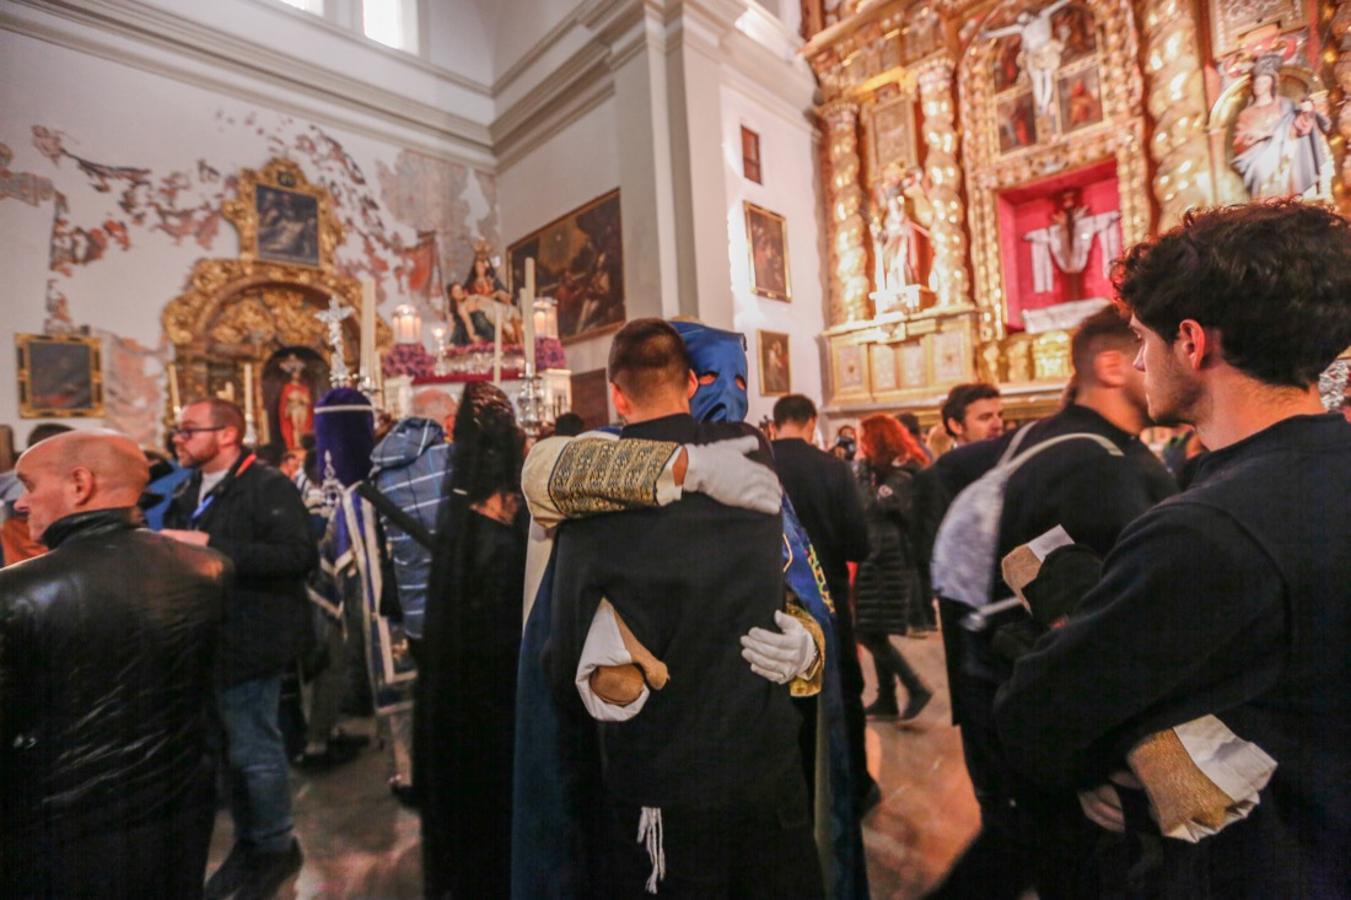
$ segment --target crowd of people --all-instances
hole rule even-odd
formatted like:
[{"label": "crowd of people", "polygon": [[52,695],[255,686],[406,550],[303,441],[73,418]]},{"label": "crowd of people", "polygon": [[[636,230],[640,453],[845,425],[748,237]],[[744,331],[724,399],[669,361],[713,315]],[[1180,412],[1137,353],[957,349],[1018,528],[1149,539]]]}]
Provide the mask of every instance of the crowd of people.
[{"label": "crowd of people", "polygon": [[[1351,342],[1351,222],[1317,206],[1282,202],[1191,213],[1179,227],[1128,250],[1114,272],[1119,302],[1083,320],[1071,338],[1072,375],[1058,412],[1036,421],[1008,422],[998,385],[960,384],[929,415],[874,413],[823,440],[817,404],[802,394],[780,398],[765,430],[750,426],[743,336],[692,321],[632,320],[614,335],[606,368],[620,427],[586,430],[578,415],[559,416],[554,433],[528,442],[505,393],[486,381],[468,384],[458,402],[435,389],[417,395],[411,417],[386,422],[360,391],[337,387],[319,402],[307,454],[248,447],[240,408],[216,397],[184,405],[165,459],[110,431],[39,425],[14,463],[11,432],[0,428],[0,810],[0,892],[5,896],[270,897],[305,864],[292,817],[292,770],[345,764],[369,740],[339,727],[344,709],[373,715],[389,752],[390,789],[421,816],[423,892],[429,897],[868,897],[861,823],[881,797],[866,757],[867,720],[914,719],[935,695],[894,637],[941,638],[952,715],[980,813],[980,831],[930,894],[936,897],[1351,897],[1351,402],[1320,397],[1319,379]],[[234,845],[221,865],[205,871],[219,797],[230,811]],[[1176,436],[1159,455],[1140,438],[1163,427]],[[859,647],[875,669],[876,693],[868,704]]]}]

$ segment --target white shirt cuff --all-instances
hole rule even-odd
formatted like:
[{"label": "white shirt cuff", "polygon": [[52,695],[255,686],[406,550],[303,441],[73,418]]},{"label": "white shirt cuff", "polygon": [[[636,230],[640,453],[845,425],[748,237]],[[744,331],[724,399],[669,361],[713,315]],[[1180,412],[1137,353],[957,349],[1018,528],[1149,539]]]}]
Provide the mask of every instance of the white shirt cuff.
[{"label": "white shirt cuff", "polygon": [[634,661],[623,641],[611,606],[607,600],[602,600],[592,621],[575,674],[575,684],[584,705],[591,716],[599,721],[618,722],[631,720],[642,710],[651,692],[645,683],[637,699],[622,706],[606,702],[590,686],[590,675],[598,667],[630,664]]}]

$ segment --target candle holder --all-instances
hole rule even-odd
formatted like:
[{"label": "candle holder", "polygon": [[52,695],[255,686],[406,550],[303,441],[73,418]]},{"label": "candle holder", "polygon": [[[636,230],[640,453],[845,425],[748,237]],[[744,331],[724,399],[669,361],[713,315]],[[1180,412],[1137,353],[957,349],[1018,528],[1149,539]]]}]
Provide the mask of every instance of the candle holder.
[{"label": "candle holder", "polygon": [[527,359],[526,370],[521,379],[521,388],[517,397],[518,422],[524,432],[533,439],[538,437],[546,421],[546,398],[541,377],[535,374],[533,367]]}]

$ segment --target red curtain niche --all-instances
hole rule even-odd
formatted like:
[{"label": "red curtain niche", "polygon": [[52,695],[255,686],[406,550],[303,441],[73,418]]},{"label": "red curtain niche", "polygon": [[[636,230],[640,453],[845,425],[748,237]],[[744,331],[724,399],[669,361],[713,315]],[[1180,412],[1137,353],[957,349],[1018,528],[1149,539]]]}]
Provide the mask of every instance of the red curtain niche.
[{"label": "red curtain niche", "polygon": [[1113,296],[1110,282],[1102,273],[1102,243],[1095,238],[1082,279],[1083,297],[1067,297],[1066,281],[1059,269],[1055,269],[1052,290],[1040,293],[1034,292],[1030,243],[1021,236],[1051,223],[1057,194],[1068,188],[1079,188],[1082,193],[1081,203],[1091,215],[1119,209],[1120,204],[1115,160],[1107,160],[1090,166],[1001,192],[997,199],[997,214],[1006,308],[1006,326],[1011,332],[1024,330],[1022,310],[1043,308],[1071,300]]}]

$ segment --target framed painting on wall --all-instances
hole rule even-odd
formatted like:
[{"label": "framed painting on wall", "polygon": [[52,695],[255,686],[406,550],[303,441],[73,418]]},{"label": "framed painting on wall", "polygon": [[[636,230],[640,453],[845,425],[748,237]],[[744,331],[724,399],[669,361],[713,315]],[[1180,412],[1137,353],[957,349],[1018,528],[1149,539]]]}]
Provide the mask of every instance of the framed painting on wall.
[{"label": "framed painting on wall", "polygon": [[101,343],[97,337],[78,335],[49,335],[17,334],[15,339],[21,418],[100,417],[104,415]]},{"label": "framed painting on wall", "polygon": [[781,396],[791,392],[789,341],[789,334],[757,330],[760,377],[760,392],[762,396]]},{"label": "framed painting on wall", "polygon": [[745,201],[746,230],[753,291],[757,294],[772,299],[786,301],[790,300],[786,222],[783,216]]},{"label": "framed painting on wall", "polygon": [[261,184],[255,187],[255,212],[257,216],[257,254],[260,259],[276,262],[318,267],[320,262],[319,239],[319,206],[317,198],[309,194]]},{"label": "framed painting on wall", "polygon": [[871,162],[870,171],[874,180],[889,167],[894,165],[907,170],[916,164],[918,157],[915,134],[914,98],[903,95],[874,105],[869,120]]},{"label": "framed painting on wall", "polygon": [[536,296],[553,298],[557,304],[559,338],[565,343],[619,327],[625,320],[625,306],[620,192],[615,190],[565,214],[509,246],[511,292],[513,297],[524,282],[525,259],[536,259]]},{"label": "framed painting on wall", "polygon": [[760,138],[757,132],[741,125],[742,160],[743,164],[743,175],[746,179],[759,184],[763,184],[760,150]]}]

